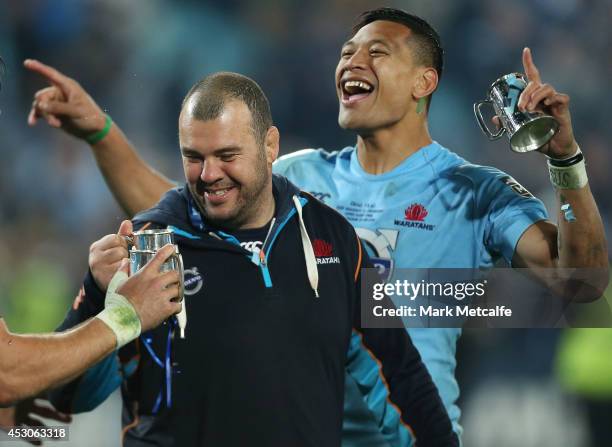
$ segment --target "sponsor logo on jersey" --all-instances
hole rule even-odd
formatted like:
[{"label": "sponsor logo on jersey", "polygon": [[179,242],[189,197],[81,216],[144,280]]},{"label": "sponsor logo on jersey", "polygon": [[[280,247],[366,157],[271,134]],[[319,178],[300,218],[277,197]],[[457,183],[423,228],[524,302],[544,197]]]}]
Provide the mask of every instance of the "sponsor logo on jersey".
[{"label": "sponsor logo on jersey", "polygon": [[198,293],[201,289],[203,285],[203,277],[198,271],[197,266],[190,269],[184,270],[184,283],[185,295],[189,296]]},{"label": "sponsor logo on jersey", "polygon": [[428,214],[427,210],[423,205],[415,203],[409,206],[405,211],[405,219],[411,221],[423,221]]},{"label": "sponsor logo on jersey", "polygon": [[339,264],[340,260],[338,256],[333,256],[333,248],[332,244],[321,239],[315,239],[312,243],[314,253],[317,260],[317,264]]},{"label": "sponsor logo on jersey", "polygon": [[327,201],[325,200],[331,198],[331,194],[322,192],[310,191],[310,195],[311,194],[317,199],[323,202]]},{"label": "sponsor logo on jersey", "polygon": [[245,249],[251,252],[255,251],[255,249],[261,249],[263,242],[261,241],[255,240],[257,241],[252,241],[240,242],[240,246]]},{"label": "sponsor logo on jersey", "polygon": [[431,231],[436,227],[432,224],[425,223],[425,219],[428,215],[427,209],[423,205],[416,203],[412,203],[405,211],[404,220],[400,219],[396,219],[394,222],[395,225],[411,228],[416,228]]},{"label": "sponsor logo on jersey", "polygon": [[503,183],[511,188],[515,192],[519,195],[526,198],[533,198],[534,196],[525,188],[520,184],[513,178],[509,176],[506,176],[501,179]]},{"label": "sponsor logo on jersey", "polygon": [[365,244],[371,260],[378,273],[384,281],[388,280],[393,272],[394,263],[392,258],[397,242],[399,231],[394,229],[380,229],[372,230],[364,228],[356,228],[357,234]]}]

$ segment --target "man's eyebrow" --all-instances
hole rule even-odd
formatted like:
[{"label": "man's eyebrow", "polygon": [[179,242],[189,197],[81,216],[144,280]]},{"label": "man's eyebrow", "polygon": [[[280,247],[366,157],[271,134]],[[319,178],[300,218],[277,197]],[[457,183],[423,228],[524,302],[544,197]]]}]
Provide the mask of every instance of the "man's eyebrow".
[{"label": "man's eyebrow", "polygon": [[[213,155],[217,156],[226,154],[231,153],[241,152],[241,148],[237,146],[228,146],[217,149],[213,151]],[[202,157],[202,154],[198,151],[194,149],[185,147],[181,147],[181,153],[186,156],[191,156]]]},{"label": "man's eyebrow", "polygon": [[[390,49],[394,46],[392,43],[384,39],[376,38],[370,40],[366,42],[366,45],[369,46],[376,44],[380,44]],[[347,40],[342,46],[343,49],[348,46],[354,46],[355,44],[356,43],[352,40]]]},{"label": "man's eyebrow", "polygon": [[387,47],[387,48],[391,48],[394,46],[393,43],[388,41],[384,39],[373,39],[369,41],[368,42],[368,46],[370,46],[376,44],[380,44]]},{"label": "man's eyebrow", "polygon": [[181,147],[181,153],[186,156],[200,156],[199,152],[194,149]]},{"label": "man's eyebrow", "polygon": [[228,154],[228,153],[232,153],[241,152],[241,148],[237,146],[229,146],[217,149],[212,153],[217,156]]}]

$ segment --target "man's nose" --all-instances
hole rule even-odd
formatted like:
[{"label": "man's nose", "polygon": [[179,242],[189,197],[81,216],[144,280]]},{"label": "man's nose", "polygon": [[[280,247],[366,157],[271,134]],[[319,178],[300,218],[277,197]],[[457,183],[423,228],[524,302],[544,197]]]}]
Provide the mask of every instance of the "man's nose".
[{"label": "man's nose", "polygon": [[344,69],[347,70],[363,69],[366,68],[369,62],[370,55],[367,49],[357,49],[349,58],[346,62]]},{"label": "man's nose", "polygon": [[206,160],[202,165],[202,170],[200,174],[200,178],[202,182],[210,185],[223,178],[223,171],[219,163],[214,160]]}]

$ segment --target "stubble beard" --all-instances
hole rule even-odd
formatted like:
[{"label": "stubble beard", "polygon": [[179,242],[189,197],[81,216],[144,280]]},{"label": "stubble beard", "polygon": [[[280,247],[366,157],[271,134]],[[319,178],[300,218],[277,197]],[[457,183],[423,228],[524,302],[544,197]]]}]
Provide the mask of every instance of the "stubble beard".
[{"label": "stubble beard", "polygon": [[207,208],[204,197],[197,192],[198,189],[205,190],[199,179],[196,186],[188,185],[189,190],[202,216],[207,224],[217,228],[231,230],[240,229],[254,219],[265,201],[265,190],[270,179],[267,170],[267,163],[264,157],[257,166],[255,170],[256,177],[249,187],[244,187],[244,185],[234,182],[235,187],[239,190],[235,205],[233,211],[227,217],[219,218],[207,212]]}]

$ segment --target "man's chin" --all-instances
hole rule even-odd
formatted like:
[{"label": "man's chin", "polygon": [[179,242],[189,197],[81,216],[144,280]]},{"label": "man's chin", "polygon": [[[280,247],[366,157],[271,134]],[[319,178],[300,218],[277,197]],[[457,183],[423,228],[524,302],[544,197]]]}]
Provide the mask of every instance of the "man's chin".
[{"label": "man's chin", "polygon": [[354,120],[351,119],[346,117],[339,117],[338,121],[339,127],[345,130],[354,130],[355,128]]},{"label": "man's chin", "polygon": [[221,229],[231,230],[236,228],[240,225],[237,221],[237,216],[233,214],[219,213],[205,213],[204,217],[207,224],[213,227]]},{"label": "man's chin", "polygon": [[350,119],[339,119],[338,123],[340,127],[344,130],[350,131],[355,133],[361,136],[366,136],[371,134],[374,130],[370,123],[361,119],[359,120],[354,118]]},{"label": "man's chin", "polygon": [[210,225],[217,228],[225,228],[229,229],[234,226],[237,216],[235,209],[224,210],[222,206],[212,206],[206,203],[205,199],[199,196],[196,200],[197,206],[207,225]]},{"label": "man's chin", "polygon": [[338,119],[338,123],[341,128],[345,130],[358,131],[368,126],[367,119],[363,116],[355,111],[340,113]]}]

